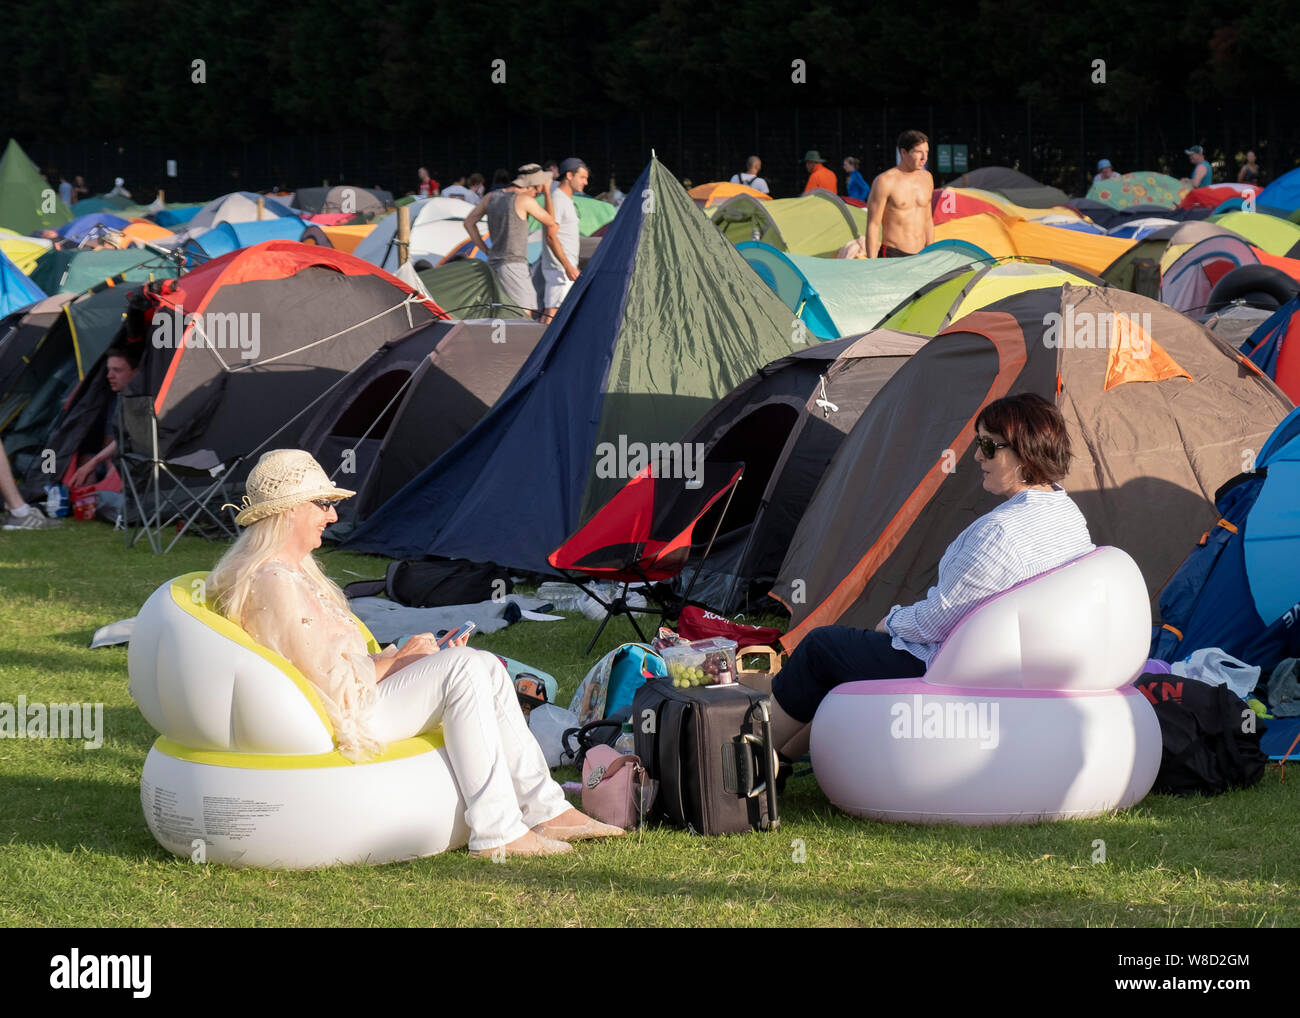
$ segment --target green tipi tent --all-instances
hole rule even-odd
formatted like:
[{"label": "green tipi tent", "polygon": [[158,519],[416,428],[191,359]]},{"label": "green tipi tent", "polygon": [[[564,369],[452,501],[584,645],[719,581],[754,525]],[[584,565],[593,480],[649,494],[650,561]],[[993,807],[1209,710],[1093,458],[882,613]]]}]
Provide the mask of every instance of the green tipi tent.
[{"label": "green tipi tent", "polygon": [[808,346],[799,343],[790,312],[696,206],[670,172],[653,158],[624,201],[592,260],[511,385],[477,426],[381,507],[346,542],[349,547],[404,556],[449,555],[550,573],[547,556],[615,494],[641,466],[633,449],[680,442],[692,424],[728,392],[766,364]]},{"label": "green tipi tent", "polygon": [[30,234],[39,230],[56,228],[73,219],[70,210],[58,198],[57,193],[15,140],[11,138],[0,161],[0,225],[23,234]]}]

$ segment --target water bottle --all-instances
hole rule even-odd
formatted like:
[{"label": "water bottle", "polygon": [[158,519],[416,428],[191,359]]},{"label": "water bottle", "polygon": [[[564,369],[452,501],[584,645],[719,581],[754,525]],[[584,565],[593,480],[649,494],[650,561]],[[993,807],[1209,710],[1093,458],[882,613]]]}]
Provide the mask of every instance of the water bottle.
[{"label": "water bottle", "polygon": [[631,754],[635,753],[635,739],[631,721],[627,721],[623,723],[621,732],[613,745],[614,750],[620,754]]},{"label": "water bottle", "polygon": [[52,518],[66,516],[68,512],[67,503],[67,488],[61,484],[46,487],[47,495],[45,506],[45,513],[47,517]]}]

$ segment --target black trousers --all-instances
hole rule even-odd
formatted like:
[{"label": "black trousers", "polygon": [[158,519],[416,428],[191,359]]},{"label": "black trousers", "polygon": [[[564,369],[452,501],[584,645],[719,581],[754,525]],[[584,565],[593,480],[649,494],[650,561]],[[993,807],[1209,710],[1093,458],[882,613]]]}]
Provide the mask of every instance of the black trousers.
[{"label": "black trousers", "polygon": [[919,677],[925,674],[925,663],[910,653],[893,649],[890,635],[873,631],[840,626],[828,626],[815,629],[798,645],[785,666],[772,681],[773,696],[785,712],[798,721],[811,722],[822,699],[837,685],[855,680]]}]

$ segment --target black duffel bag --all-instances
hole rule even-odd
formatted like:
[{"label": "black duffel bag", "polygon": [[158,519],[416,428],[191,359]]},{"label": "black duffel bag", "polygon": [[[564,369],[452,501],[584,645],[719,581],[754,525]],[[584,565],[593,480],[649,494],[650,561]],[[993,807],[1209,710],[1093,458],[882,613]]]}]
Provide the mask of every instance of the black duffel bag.
[{"label": "black duffel bag", "polygon": [[1141,676],[1135,685],[1154,707],[1162,734],[1162,758],[1153,791],[1181,795],[1217,795],[1234,788],[1246,788],[1261,780],[1269,760],[1260,749],[1260,738],[1265,728],[1248,705],[1224,685],[1214,685],[1172,674]]},{"label": "black duffel bag", "polygon": [[342,588],[348,598],[382,595],[395,602],[409,607],[422,608],[469,604],[498,598],[512,591],[513,585],[508,570],[494,565],[458,560],[417,561],[392,561],[383,580],[355,581]]}]

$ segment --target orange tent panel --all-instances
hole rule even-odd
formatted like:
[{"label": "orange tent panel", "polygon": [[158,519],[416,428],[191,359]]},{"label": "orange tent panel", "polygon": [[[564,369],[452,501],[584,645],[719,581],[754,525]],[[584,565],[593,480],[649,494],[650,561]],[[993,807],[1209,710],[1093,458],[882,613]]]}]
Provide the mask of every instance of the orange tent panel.
[{"label": "orange tent panel", "polygon": [[146,242],[166,238],[173,236],[173,231],[145,219],[135,219],[122,230],[124,236]]},{"label": "orange tent panel", "polygon": [[690,189],[688,193],[702,208],[707,208],[740,194],[745,194],[760,200],[770,200],[770,196],[750,187],[736,183],[717,181],[698,185]]}]

